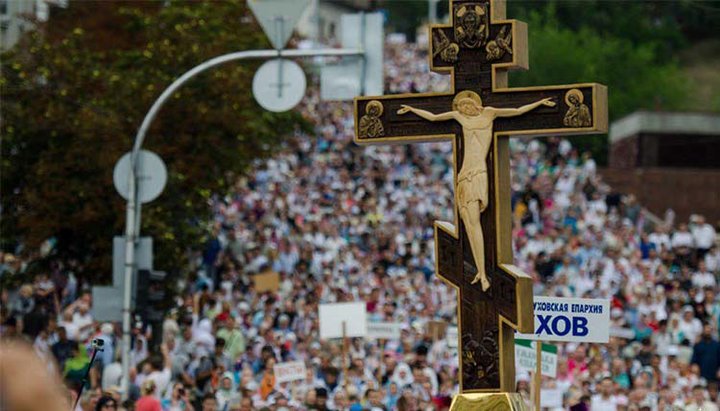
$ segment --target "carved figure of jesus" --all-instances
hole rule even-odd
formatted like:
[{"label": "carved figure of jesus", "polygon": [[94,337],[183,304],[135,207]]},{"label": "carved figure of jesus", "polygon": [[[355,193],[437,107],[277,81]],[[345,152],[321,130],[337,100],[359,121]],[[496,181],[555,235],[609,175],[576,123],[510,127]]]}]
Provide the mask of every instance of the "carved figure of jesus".
[{"label": "carved figure of jesus", "polygon": [[397,113],[401,115],[411,112],[429,121],[440,121],[455,120],[462,126],[464,151],[462,167],[457,176],[455,191],[457,206],[468,237],[476,267],[478,272],[470,284],[480,282],[484,292],[490,287],[485,268],[484,241],[480,217],[488,205],[488,192],[487,157],[492,139],[492,126],[495,118],[519,116],[541,106],[552,107],[556,105],[549,97],[518,108],[504,108],[484,107],[479,95],[472,91],[466,90],[457,94],[453,100],[452,111],[436,114],[403,104]]}]

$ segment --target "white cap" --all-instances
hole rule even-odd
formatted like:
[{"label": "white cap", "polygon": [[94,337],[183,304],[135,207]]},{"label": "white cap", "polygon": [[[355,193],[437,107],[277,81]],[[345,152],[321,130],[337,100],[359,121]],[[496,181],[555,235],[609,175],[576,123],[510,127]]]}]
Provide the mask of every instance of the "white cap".
[{"label": "white cap", "polygon": [[112,335],[114,331],[114,327],[109,323],[103,323],[101,327],[101,332],[104,334],[108,335]]}]

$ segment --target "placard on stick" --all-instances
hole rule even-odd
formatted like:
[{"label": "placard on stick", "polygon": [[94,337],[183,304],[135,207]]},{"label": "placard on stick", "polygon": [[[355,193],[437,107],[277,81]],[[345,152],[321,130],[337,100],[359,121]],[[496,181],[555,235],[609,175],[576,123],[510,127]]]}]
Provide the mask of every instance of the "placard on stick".
[{"label": "placard on stick", "polygon": [[255,290],[260,293],[265,292],[275,292],[279,290],[280,280],[278,272],[267,272],[254,275],[253,278],[255,285]]},{"label": "placard on stick", "polygon": [[367,327],[367,339],[399,339],[401,332],[401,324],[392,322],[368,322]]},{"label": "placard on stick", "polygon": [[442,321],[431,320],[426,323],[426,331],[429,336],[435,341],[440,339],[445,338],[445,334],[449,323]]},{"label": "placard on stick", "polygon": [[590,299],[549,297],[535,296],[533,303],[534,308],[535,334],[523,334],[517,333],[514,337],[529,340],[579,342],[586,342],[607,343],[609,339],[610,321],[610,299]]},{"label": "placard on stick", "polygon": [[282,383],[299,380],[302,380],[306,378],[306,369],[304,361],[294,361],[292,362],[287,362],[275,364],[273,369],[275,378],[277,383]]},{"label": "placard on stick", "polygon": [[[536,371],[537,361],[536,346],[537,342],[528,340],[515,339],[515,363],[516,369],[526,373]],[[556,378],[557,374],[557,347],[550,344],[542,343],[541,373],[545,377]]]},{"label": "placard on stick", "polygon": [[365,303],[361,302],[354,302],[350,303],[320,304],[319,309],[320,331],[320,339],[343,338],[343,323],[345,323],[345,337],[365,337],[367,334],[367,316]]},{"label": "placard on stick", "polygon": [[449,348],[457,348],[458,346],[459,332],[458,327],[454,326],[451,326],[447,328],[446,333],[446,337],[447,344]]}]

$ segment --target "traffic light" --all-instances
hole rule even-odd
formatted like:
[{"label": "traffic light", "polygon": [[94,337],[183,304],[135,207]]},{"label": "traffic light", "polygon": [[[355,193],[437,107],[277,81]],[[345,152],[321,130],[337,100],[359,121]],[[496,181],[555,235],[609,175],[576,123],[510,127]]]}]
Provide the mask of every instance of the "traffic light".
[{"label": "traffic light", "polygon": [[165,284],[166,272],[142,269],[138,271],[135,298],[135,304],[136,314],[138,314],[143,318],[144,322],[153,323],[158,322],[162,323],[167,307],[166,302],[168,284]]}]

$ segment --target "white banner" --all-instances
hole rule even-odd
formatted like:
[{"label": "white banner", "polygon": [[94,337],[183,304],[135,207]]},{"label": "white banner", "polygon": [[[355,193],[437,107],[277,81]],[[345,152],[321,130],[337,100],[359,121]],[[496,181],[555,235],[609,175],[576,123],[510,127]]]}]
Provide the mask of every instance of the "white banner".
[{"label": "white banner", "polygon": [[563,405],[563,391],[560,389],[554,388],[556,389],[541,389],[541,408],[561,408]]},{"label": "white banner", "polygon": [[610,304],[609,299],[588,299],[572,298],[542,297],[534,296],[535,334],[516,334],[516,338],[546,341],[564,341],[605,343],[609,342]]},{"label": "white banner", "polygon": [[458,327],[457,327],[452,326],[447,328],[446,335],[446,339],[448,347],[453,348],[457,348],[458,346]]},{"label": "white banner", "polygon": [[629,328],[615,327],[611,327],[609,332],[610,336],[615,337],[617,337],[626,339],[631,340],[635,338],[635,331]]},{"label": "white banner", "polygon": [[294,361],[292,362],[279,363],[274,365],[274,374],[277,383],[282,383],[299,380],[302,380],[306,378],[306,369],[304,361]]},{"label": "white banner", "polygon": [[321,339],[343,338],[343,322],[345,326],[345,336],[350,338],[355,337],[365,337],[367,333],[367,319],[366,306],[364,302],[321,304],[319,308],[320,334]]},{"label": "white banner", "polygon": [[[516,370],[528,373],[536,371],[536,361],[537,355],[535,345],[538,342],[524,341],[515,341],[515,360]],[[556,378],[557,374],[557,347],[549,344],[542,344],[541,372],[544,377]]]},{"label": "white banner", "polygon": [[401,323],[386,322],[367,322],[367,334],[366,338],[371,339],[400,339]]}]

